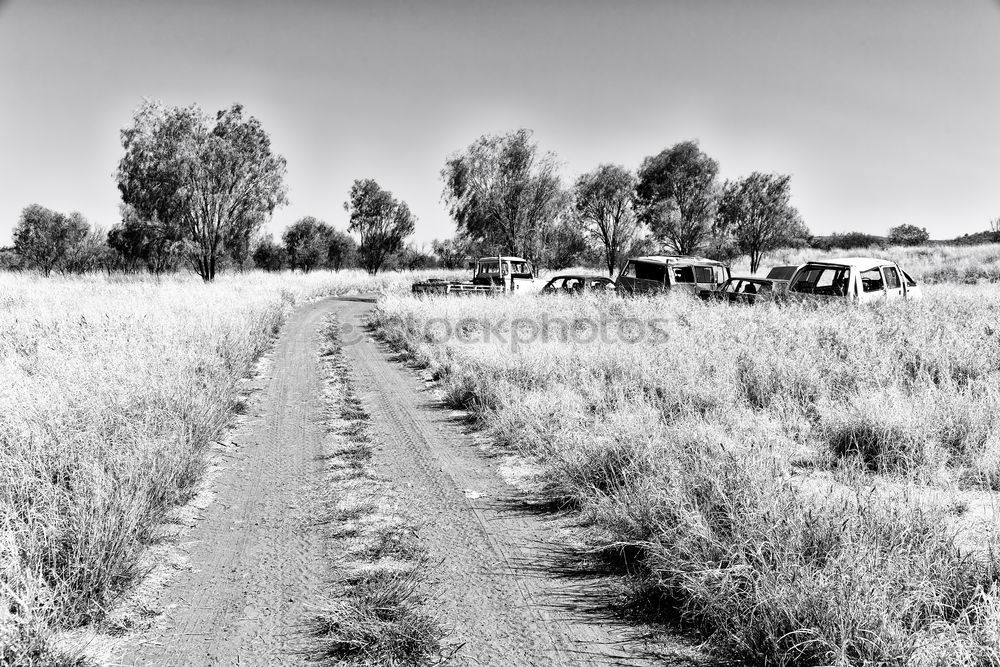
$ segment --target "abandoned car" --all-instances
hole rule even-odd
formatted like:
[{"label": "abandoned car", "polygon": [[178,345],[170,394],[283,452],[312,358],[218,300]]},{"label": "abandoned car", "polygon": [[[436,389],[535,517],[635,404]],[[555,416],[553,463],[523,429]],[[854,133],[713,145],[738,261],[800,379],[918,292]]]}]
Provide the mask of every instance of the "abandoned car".
[{"label": "abandoned car", "polygon": [[869,302],[898,299],[919,300],[922,296],[919,285],[893,261],[883,259],[864,257],[851,257],[810,262],[800,266],[789,283],[789,295],[795,297],[845,298],[859,302]]},{"label": "abandoned car", "polygon": [[696,293],[702,290],[715,290],[730,277],[729,268],[723,263],[713,260],[699,257],[675,255],[656,255],[630,258],[616,281],[619,294],[637,294],[661,292],[676,289],[683,289]]}]

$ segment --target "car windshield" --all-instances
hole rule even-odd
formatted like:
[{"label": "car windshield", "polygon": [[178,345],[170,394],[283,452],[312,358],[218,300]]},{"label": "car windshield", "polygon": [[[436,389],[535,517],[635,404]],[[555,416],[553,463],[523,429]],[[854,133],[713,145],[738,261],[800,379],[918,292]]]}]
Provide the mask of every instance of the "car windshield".
[{"label": "car windshield", "polygon": [[662,264],[658,264],[638,261],[629,261],[625,269],[622,274],[623,277],[641,280],[655,281],[661,284],[664,280],[665,272],[666,267]]},{"label": "car windshield", "polygon": [[772,268],[766,277],[769,279],[784,280],[790,280],[794,274],[797,267],[795,266],[781,266]]}]

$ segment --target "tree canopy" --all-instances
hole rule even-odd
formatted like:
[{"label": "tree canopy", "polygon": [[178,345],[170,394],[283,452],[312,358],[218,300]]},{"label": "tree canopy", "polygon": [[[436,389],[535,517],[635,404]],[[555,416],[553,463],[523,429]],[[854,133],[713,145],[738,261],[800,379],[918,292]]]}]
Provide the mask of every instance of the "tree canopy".
[{"label": "tree canopy", "polygon": [[790,176],[753,172],[750,176],[725,183],[722,194],[718,213],[720,226],[731,232],[735,240],[738,250],[749,257],[751,273],[757,272],[764,253],[806,237],[808,233],[797,211],[790,203]]},{"label": "tree canopy", "polygon": [[925,244],[929,240],[930,236],[925,228],[921,228],[911,224],[904,224],[890,228],[889,235],[889,241],[891,244],[909,246]]},{"label": "tree canopy", "polygon": [[46,277],[54,270],[62,269],[72,257],[77,247],[84,244],[90,232],[90,226],[81,214],[75,212],[68,215],[51,210],[38,204],[31,204],[24,209],[13,231],[14,248],[29,268],[39,269]]},{"label": "tree canopy", "polygon": [[383,189],[372,179],[354,180],[348,199],[344,206],[350,217],[349,231],[359,234],[360,238],[358,253],[361,264],[370,274],[376,274],[389,256],[402,250],[404,239],[414,232],[416,219],[405,202],[396,200],[389,191]]},{"label": "tree canopy", "polygon": [[588,234],[601,245],[607,270],[613,276],[625,250],[631,246],[639,229],[639,223],[633,207],[636,183],[636,177],[622,166],[605,164],[590,172],[579,177],[574,185],[575,207],[579,218]]},{"label": "tree canopy", "polygon": [[636,206],[641,221],[648,225],[653,234],[679,254],[692,254],[705,244],[711,233],[718,199],[717,175],[718,163],[701,151],[696,141],[684,141],[644,160],[639,170],[636,191]]},{"label": "tree canopy", "polygon": [[530,258],[540,254],[546,230],[557,221],[569,201],[558,174],[558,161],[553,153],[540,153],[530,130],[521,129],[504,135],[483,135],[463,151],[449,158],[441,174],[444,184],[443,197],[460,232],[489,252],[507,252]]},{"label": "tree canopy", "polygon": [[321,266],[327,261],[329,242],[333,229],[330,225],[311,216],[307,216],[296,221],[285,230],[282,237],[290,267],[304,272],[308,272]]},{"label": "tree canopy", "polygon": [[145,101],[135,113],[132,125],[121,130],[121,138],[125,154],[119,163],[117,179],[123,202],[133,207],[139,216],[148,220],[156,219],[190,242],[190,260],[205,281],[214,279],[220,253],[234,251],[245,259],[250,239],[275,209],[286,202],[285,159],[272,151],[269,136],[255,117],[244,118],[242,105],[237,104],[218,112],[213,121],[195,105],[187,107],[166,107],[157,102]]}]

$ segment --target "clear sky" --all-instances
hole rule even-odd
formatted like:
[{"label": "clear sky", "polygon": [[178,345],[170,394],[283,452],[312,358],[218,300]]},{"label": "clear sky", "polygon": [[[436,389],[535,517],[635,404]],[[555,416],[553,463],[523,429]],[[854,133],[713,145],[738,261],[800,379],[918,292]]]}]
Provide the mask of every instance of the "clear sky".
[{"label": "clear sky", "polygon": [[181,106],[196,102],[211,112],[238,101],[270,131],[275,149],[287,158],[290,205],[278,210],[267,228],[277,234],[296,218],[312,214],[344,229],[347,220],[342,205],[353,179],[371,177],[409,203],[418,217],[416,242],[450,236],[455,230],[442,203],[439,173],[446,157],[483,134],[531,127],[541,147],[559,154],[567,181],[607,161],[636,168],[644,157],[692,137],[720,163],[722,177],[737,177],[755,170],[792,173],[793,200],[814,234],[853,230],[881,233],[899,223],[917,224],[939,239],[982,230],[1000,213],[1000,4],[996,0],[570,1],[538,0],[370,1],[154,0],[0,0],[0,245],[6,245],[22,207],[34,202],[61,211],[77,210],[106,229],[118,220],[118,195],[112,175],[121,154],[119,132],[144,96]]}]

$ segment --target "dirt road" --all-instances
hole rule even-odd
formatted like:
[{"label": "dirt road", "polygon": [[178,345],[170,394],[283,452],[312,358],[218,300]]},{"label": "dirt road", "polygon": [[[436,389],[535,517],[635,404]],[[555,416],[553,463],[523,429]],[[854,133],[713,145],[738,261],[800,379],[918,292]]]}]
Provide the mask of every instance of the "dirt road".
[{"label": "dirt road", "polygon": [[215,497],[181,544],[191,568],[178,574],[147,606],[163,614],[149,631],[135,635],[121,663],[131,665],[260,665],[301,664],[299,625],[307,604],[322,590],[328,569],[323,541],[313,525],[315,492],[312,486],[319,480],[324,429],[319,416],[321,383],[317,357],[320,324],[335,304],[323,302],[303,305],[289,318],[273,350],[271,367],[262,389],[249,401],[247,418],[225,438],[232,443],[223,469],[212,485]]},{"label": "dirt road", "polygon": [[641,631],[607,614],[608,577],[568,575],[560,557],[563,545],[577,534],[567,518],[532,511],[500,474],[500,461],[483,455],[459,418],[443,407],[415,372],[391,360],[390,355],[362,331],[362,319],[372,304],[367,300],[333,299],[303,306],[290,319],[277,342],[266,384],[250,404],[250,417],[228,437],[239,445],[215,484],[216,498],[186,538],[191,569],[179,574],[152,606],[167,610],[151,630],[135,636],[124,664],[270,665],[303,663],[300,627],[308,603],[323,592],[329,562],[319,531],[310,523],[320,473],[323,436],[320,401],[319,330],[324,316],[334,312],[345,327],[344,351],[358,395],[372,420],[371,431],[376,447],[371,466],[416,523],[419,539],[428,552],[435,595],[430,612],[452,631],[451,641],[462,644],[454,664],[489,665],[700,664],[699,654],[684,643],[640,639]]},{"label": "dirt road", "polygon": [[524,501],[523,493],[506,482],[501,474],[502,460],[483,455],[461,418],[443,407],[433,391],[412,371],[390,359],[390,354],[364,333],[363,318],[371,304],[344,301],[337,312],[344,327],[344,353],[353,372],[356,390],[372,420],[374,441],[380,443],[372,465],[381,478],[390,480],[410,513],[418,518],[418,534],[436,568],[431,577],[438,583],[437,614],[454,633],[453,639],[464,644],[455,661],[459,664],[519,665],[700,664],[703,657],[688,644],[670,639],[644,640],[644,630],[614,618],[606,599],[613,587],[609,576],[587,576],[567,566],[563,546],[576,540],[578,531],[569,518],[532,510]]}]

